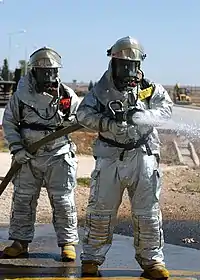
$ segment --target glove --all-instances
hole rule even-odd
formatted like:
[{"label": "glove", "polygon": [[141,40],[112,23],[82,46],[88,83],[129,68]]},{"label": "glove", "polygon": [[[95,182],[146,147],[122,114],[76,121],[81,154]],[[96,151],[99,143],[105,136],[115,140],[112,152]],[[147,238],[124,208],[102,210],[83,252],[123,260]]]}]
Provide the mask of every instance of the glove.
[{"label": "glove", "polygon": [[127,111],[126,116],[127,123],[132,124],[141,124],[145,121],[144,117],[145,119],[145,111],[141,109],[134,108],[132,109]]},{"label": "glove", "polygon": [[35,157],[29,153],[29,152],[24,149],[23,149],[21,150],[20,150],[17,152],[16,153],[14,156],[15,161],[20,164],[24,164],[25,163],[31,159],[32,159]]},{"label": "glove", "polygon": [[121,122],[126,121],[126,115],[125,111],[121,110],[117,110],[119,111],[115,111],[115,119],[117,122]]},{"label": "glove", "polygon": [[114,120],[109,120],[108,125],[108,129],[112,134],[120,136],[118,135],[122,135],[127,132],[127,124],[124,122],[118,122]]}]

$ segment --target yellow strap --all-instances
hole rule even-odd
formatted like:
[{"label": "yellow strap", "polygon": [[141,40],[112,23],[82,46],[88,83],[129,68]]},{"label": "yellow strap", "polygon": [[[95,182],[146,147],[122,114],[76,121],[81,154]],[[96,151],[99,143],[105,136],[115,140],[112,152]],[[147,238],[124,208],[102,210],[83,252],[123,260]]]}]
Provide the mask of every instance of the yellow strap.
[{"label": "yellow strap", "polygon": [[140,91],[139,94],[139,98],[141,101],[149,97],[153,94],[153,88],[154,90],[153,86],[151,86],[145,89]]}]

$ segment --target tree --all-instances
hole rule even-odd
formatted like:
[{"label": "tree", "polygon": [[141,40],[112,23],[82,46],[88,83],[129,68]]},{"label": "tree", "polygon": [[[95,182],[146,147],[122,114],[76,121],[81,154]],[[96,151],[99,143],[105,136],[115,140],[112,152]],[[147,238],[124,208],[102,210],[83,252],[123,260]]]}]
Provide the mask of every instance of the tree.
[{"label": "tree", "polygon": [[94,86],[92,80],[90,80],[88,87],[89,92],[93,87]]},{"label": "tree", "polygon": [[28,62],[25,60],[19,60],[18,64],[19,62],[19,67],[21,70],[21,76],[22,76],[26,75],[28,67]]},{"label": "tree", "polygon": [[3,62],[2,70],[1,71],[1,75],[3,79],[3,80],[8,81],[10,78],[9,71],[10,73],[9,68],[8,61],[6,57]]}]

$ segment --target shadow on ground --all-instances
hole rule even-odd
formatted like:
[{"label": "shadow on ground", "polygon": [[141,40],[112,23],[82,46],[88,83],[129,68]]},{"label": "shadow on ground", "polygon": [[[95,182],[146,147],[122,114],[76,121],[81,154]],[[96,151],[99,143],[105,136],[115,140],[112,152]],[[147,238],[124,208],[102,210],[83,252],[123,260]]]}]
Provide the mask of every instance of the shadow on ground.
[{"label": "shadow on ground", "polygon": [[[165,242],[170,244],[177,245],[190,248],[194,248],[200,250],[200,225],[199,221],[182,220],[180,221],[174,220],[176,221],[170,220],[164,220],[163,223],[163,228],[164,232]],[[133,236],[133,229],[131,224],[131,220],[128,220],[124,221],[120,221],[118,225],[115,228],[115,233],[129,236]],[[183,240],[187,238],[191,239],[193,238],[195,242],[196,243],[184,243]]]},{"label": "shadow on ground", "polygon": [[[165,240],[165,243],[182,246],[184,247],[196,249],[200,250],[200,221],[183,220],[177,221],[179,220],[163,220],[163,228]],[[131,220],[130,218],[126,219],[119,219],[114,231],[114,233],[129,236],[133,236],[133,229],[132,225]],[[182,240],[187,239],[191,240],[194,239],[195,243],[186,243]],[[79,226],[84,226],[84,221],[83,219],[79,221]]]},{"label": "shadow on ground", "polygon": [[[200,250],[200,222],[198,221],[182,220],[163,220],[163,226],[165,241],[165,243],[182,246],[184,247],[197,249]],[[122,219],[121,218],[115,228],[114,233],[117,234],[129,236],[133,236],[133,228],[131,223],[131,219],[127,219],[122,221]],[[194,243],[185,243],[183,240],[185,239],[193,240],[196,242]],[[84,226],[84,220],[80,220],[78,225]]]}]

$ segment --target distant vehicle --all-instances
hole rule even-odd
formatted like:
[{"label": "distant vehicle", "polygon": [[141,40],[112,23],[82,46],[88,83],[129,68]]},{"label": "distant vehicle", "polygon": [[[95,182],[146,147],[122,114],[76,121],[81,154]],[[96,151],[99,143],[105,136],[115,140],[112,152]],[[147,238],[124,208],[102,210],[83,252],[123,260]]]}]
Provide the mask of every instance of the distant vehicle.
[{"label": "distant vehicle", "polygon": [[174,88],[173,95],[173,100],[175,104],[186,105],[192,104],[192,101],[190,95],[189,97],[190,92],[188,88],[186,87],[180,87],[177,83]]}]

